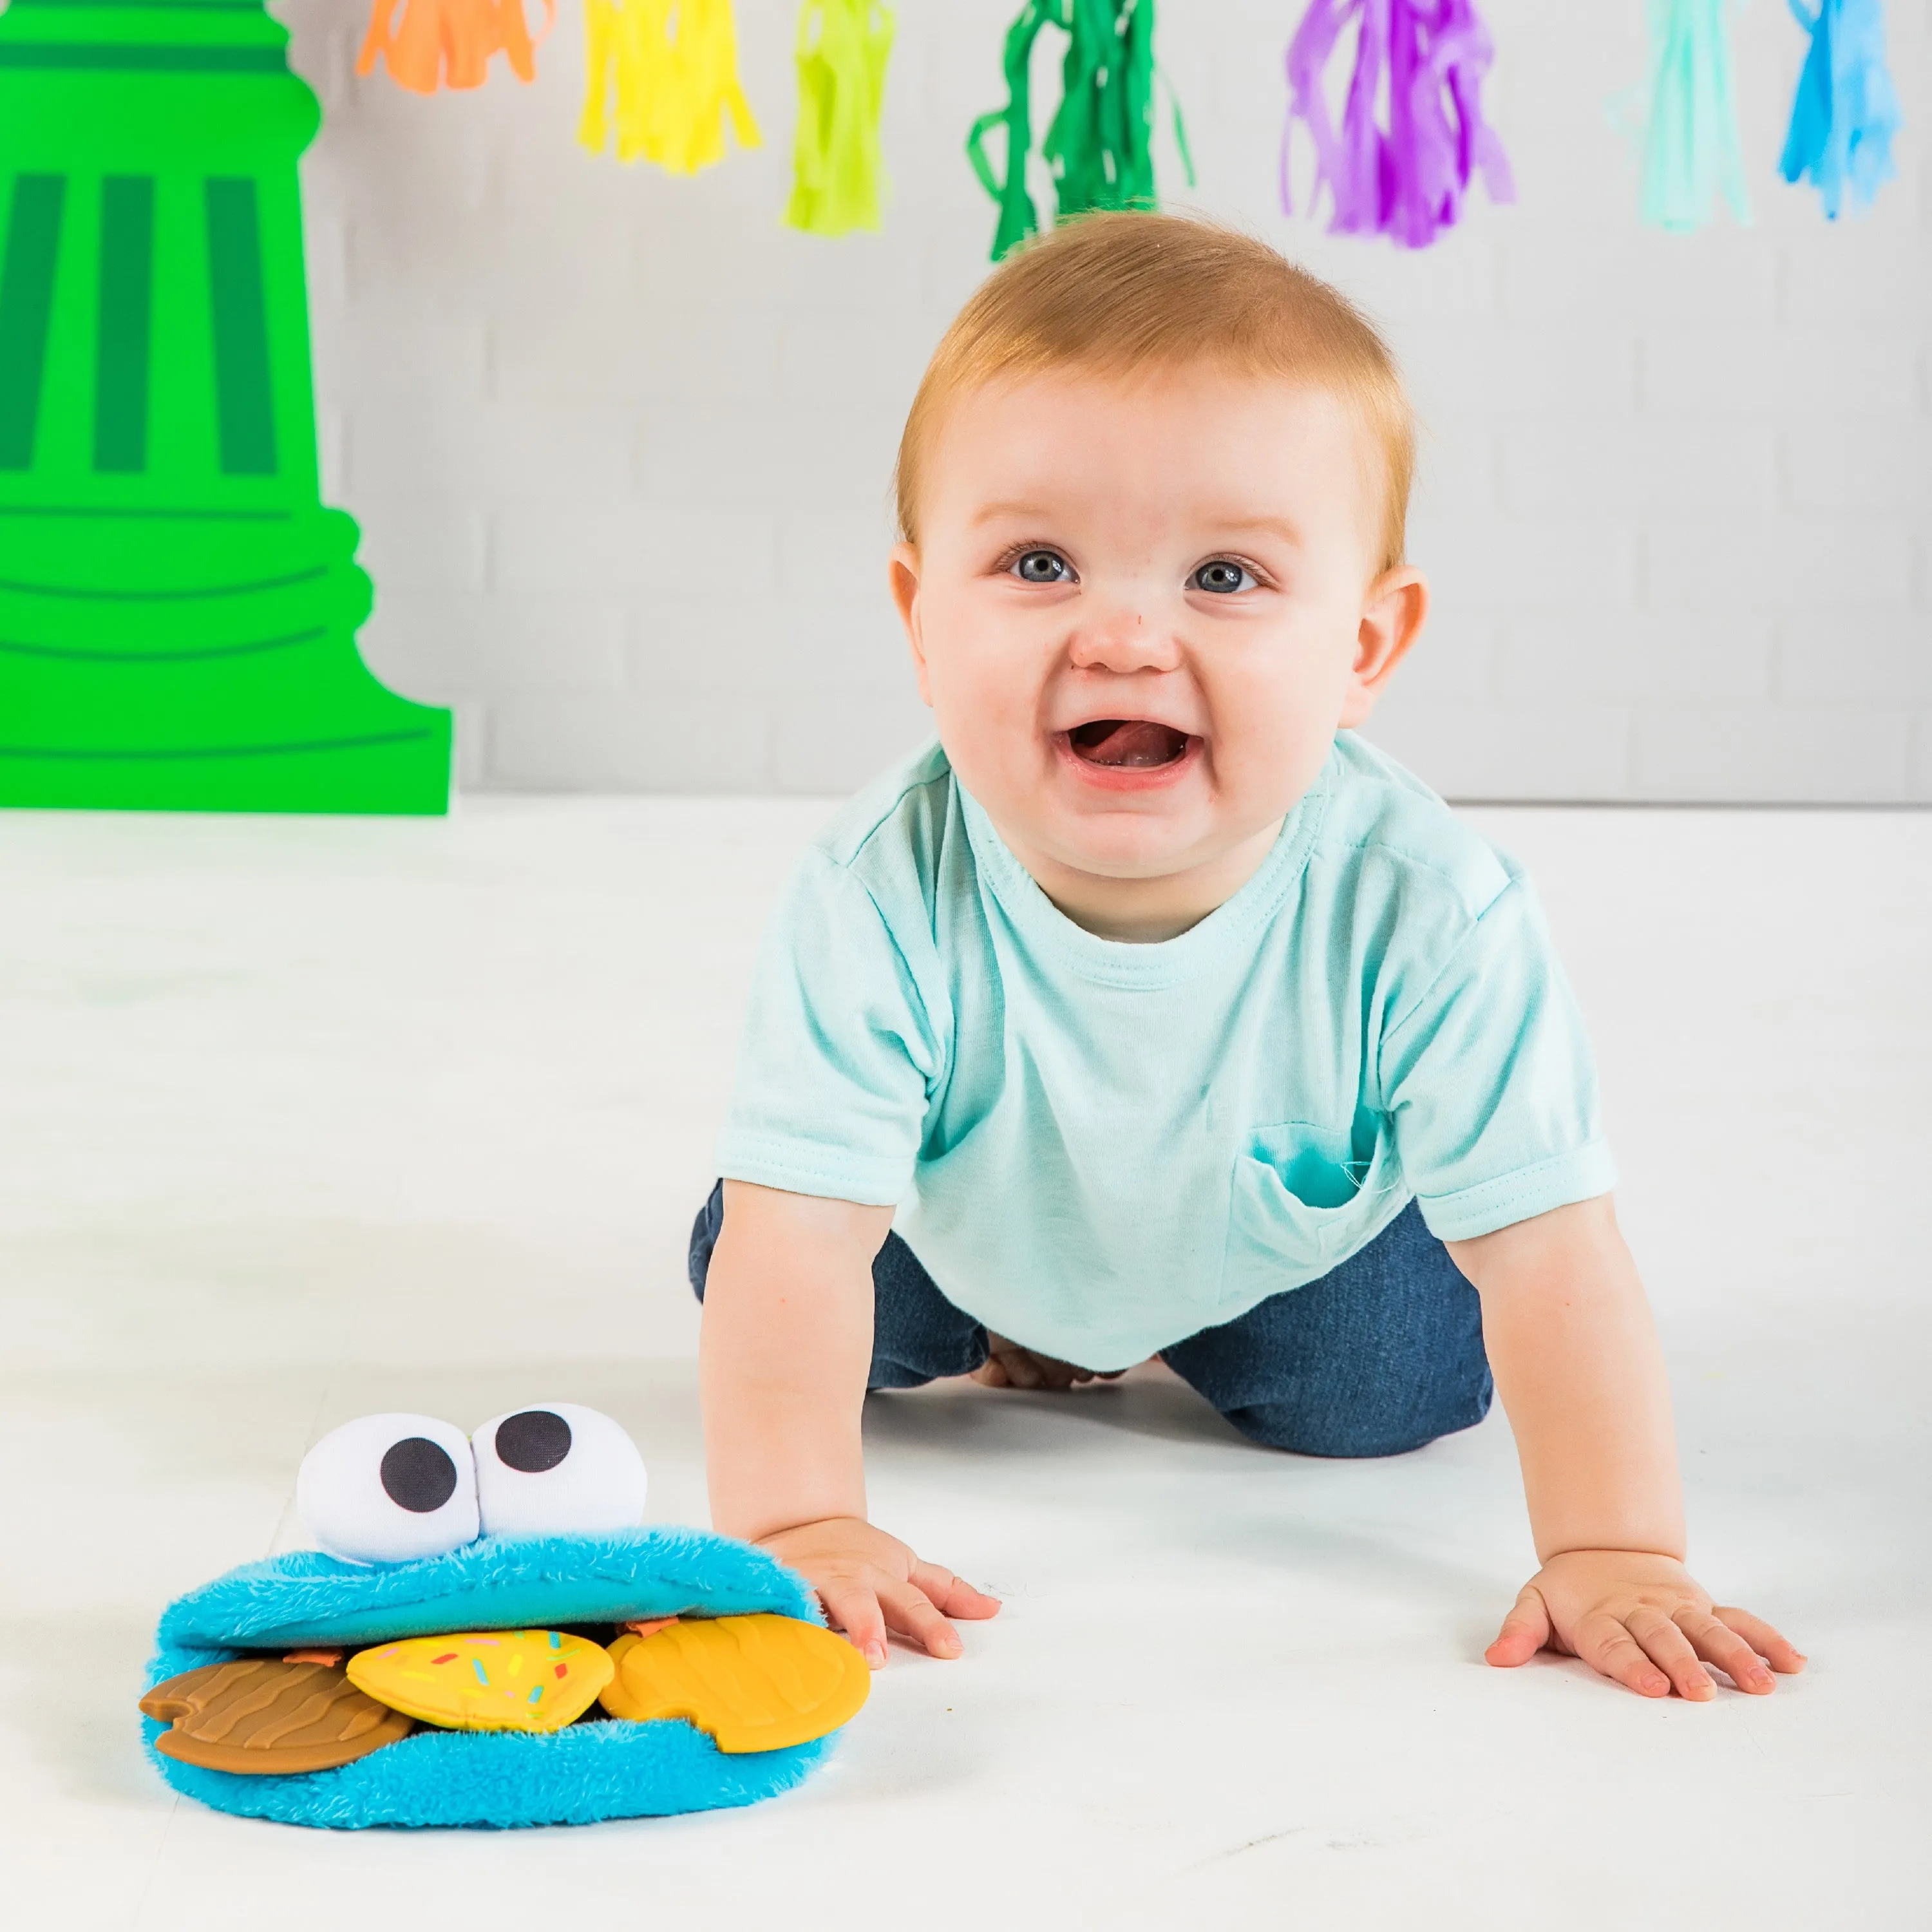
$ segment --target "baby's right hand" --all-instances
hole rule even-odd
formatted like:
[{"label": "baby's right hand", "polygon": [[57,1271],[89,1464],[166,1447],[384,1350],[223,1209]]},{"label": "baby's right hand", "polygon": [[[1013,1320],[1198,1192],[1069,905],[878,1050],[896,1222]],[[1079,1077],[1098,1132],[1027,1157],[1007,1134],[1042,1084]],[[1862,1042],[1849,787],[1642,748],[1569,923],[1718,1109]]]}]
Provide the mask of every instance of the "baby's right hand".
[{"label": "baby's right hand", "polygon": [[935,1658],[956,1658],[963,1647],[948,1618],[986,1618],[997,1614],[1000,1603],[940,1567],[922,1562],[908,1546],[860,1518],[836,1517],[772,1532],[758,1539],[760,1545],[802,1574],[817,1592],[831,1624],[842,1630],[874,1670],[886,1662],[886,1631],[918,1644]]}]

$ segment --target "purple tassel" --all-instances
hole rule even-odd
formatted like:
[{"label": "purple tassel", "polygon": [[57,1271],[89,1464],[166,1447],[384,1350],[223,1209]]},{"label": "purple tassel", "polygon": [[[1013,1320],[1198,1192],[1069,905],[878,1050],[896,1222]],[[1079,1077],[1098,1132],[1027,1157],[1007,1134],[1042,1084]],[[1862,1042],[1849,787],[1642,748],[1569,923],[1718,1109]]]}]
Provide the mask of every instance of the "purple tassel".
[{"label": "purple tassel", "polygon": [[[1333,202],[1331,233],[1387,236],[1402,247],[1424,248],[1456,221],[1473,177],[1479,173],[1492,202],[1514,202],[1514,176],[1498,138],[1483,118],[1479,94],[1494,50],[1472,0],[1314,0],[1288,48],[1286,64],[1292,100],[1280,155],[1283,212],[1291,212],[1288,136],[1297,118],[1306,124],[1316,151],[1315,199],[1326,183]],[[1332,125],[1322,88],[1323,72],[1352,19],[1359,23],[1354,68],[1339,134]],[[1385,106],[1386,130],[1376,119]]]}]

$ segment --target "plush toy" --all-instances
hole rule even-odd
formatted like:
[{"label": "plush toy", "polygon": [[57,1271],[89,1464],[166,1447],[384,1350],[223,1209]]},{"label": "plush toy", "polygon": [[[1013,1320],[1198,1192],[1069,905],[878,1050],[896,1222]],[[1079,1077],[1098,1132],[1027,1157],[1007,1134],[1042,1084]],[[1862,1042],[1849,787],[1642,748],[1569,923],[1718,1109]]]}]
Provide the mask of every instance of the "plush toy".
[{"label": "plush toy", "polygon": [[[1332,201],[1331,233],[1386,236],[1402,247],[1424,248],[1456,221],[1472,180],[1480,175],[1492,202],[1514,201],[1514,177],[1499,140],[1482,116],[1481,85],[1493,58],[1491,40],[1471,0],[1314,0],[1292,40],[1286,61],[1291,100],[1280,152],[1280,195],[1284,212],[1292,212],[1288,140],[1297,119],[1306,124],[1316,148],[1316,196],[1325,184]],[[1357,28],[1354,64],[1339,134],[1329,117],[1323,76],[1336,47],[1352,22]]]},{"label": "plush toy", "polygon": [[1900,122],[1899,101],[1886,65],[1882,16],[1878,0],[1819,0],[1816,12],[1808,12],[1800,0],[1789,0],[1793,14],[1811,38],[1794,100],[1780,172],[1789,183],[1808,177],[1819,191],[1827,218],[1837,219],[1849,184],[1855,207],[1870,206],[1879,187],[1896,174],[1891,146]]},{"label": "plush toy", "polygon": [[673,173],[689,175],[724,159],[728,118],[741,147],[756,148],[762,139],[738,78],[735,24],[730,0],[586,0],[586,93],[578,135],[580,143],[596,154],[604,151],[614,124],[620,160],[649,160]]},{"label": "plush toy", "polygon": [[[1064,220],[1092,210],[1153,208],[1156,197],[1151,143],[1155,77],[1154,0],[1027,0],[1006,38],[1003,62],[1008,104],[979,118],[968,136],[967,155],[981,184],[1000,206],[992,257],[1000,260],[1037,230],[1038,220],[1027,183],[1028,158],[1031,148],[1030,72],[1035,44],[1044,27],[1052,26],[1069,37],[1062,65],[1063,98],[1040,147],[1055,187],[1057,218]],[[986,152],[986,140],[995,128],[1004,128],[1006,178],[1000,182]],[[1173,124],[1189,183],[1194,178],[1178,105]]]},{"label": "plush toy", "polygon": [[576,1823],[748,1804],[798,1783],[866,1699],[870,1672],[855,1648],[826,1629],[803,1581],[755,1547],[694,1529],[638,1527],[647,1486],[643,1459],[620,1425],[595,1410],[553,1402],[496,1417],[470,1436],[438,1418],[404,1413],[365,1417],[338,1429],[311,1449],[297,1478],[298,1511],[321,1549],[242,1567],[178,1600],[163,1614],[142,1710],[152,1760],[172,1786],[218,1809],[292,1823],[338,1828]]},{"label": "plush toy", "polygon": [[[458,90],[482,86],[494,54],[503,52],[518,79],[527,83],[535,79],[534,41],[528,28],[523,0],[375,0],[356,71],[364,77],[372,74],[380,56],[393,79],[406,88],[427,95],[442,85]],[[544,0],[544,35],[555,22],[556,0]]]},{"label": "plush toy", "polygon": [[829,237],[879,227],[883,169],[879,132],[886,68],[895,33],[895,16],[880,0],[802,0],[796,56],[800,96],[794,151],[794,185],[784,219],[794,228]]}]

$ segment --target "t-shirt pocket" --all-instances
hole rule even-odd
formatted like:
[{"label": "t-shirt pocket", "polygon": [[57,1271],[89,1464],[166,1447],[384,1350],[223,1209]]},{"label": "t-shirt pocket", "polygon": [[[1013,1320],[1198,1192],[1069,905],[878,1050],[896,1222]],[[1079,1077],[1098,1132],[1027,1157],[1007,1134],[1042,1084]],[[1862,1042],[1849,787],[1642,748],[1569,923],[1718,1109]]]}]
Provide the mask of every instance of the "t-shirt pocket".
[{"label": "t-shirt pocket", "polygon": [[1254,1129],[1235,1162],[1221,1295],[1222,1302],[1244,1310],[1270,1295],[1318,1279],[1363,1246],[1400,1210],[1405,1198],[1400,1164],[1387,1121],[1378,1119],[1372,1150],[1365,1160],[1358,1153],[1352,1130],[1300,1120]]}]

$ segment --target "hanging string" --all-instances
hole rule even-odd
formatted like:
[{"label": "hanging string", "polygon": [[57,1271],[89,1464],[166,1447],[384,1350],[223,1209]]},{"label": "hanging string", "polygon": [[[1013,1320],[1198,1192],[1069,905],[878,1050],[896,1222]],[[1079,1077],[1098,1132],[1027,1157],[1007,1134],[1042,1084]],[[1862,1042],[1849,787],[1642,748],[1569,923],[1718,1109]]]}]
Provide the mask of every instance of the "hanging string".
[{"label": "hanging string", "polygon": [[688,175],[723,160],[727,118],[741,147],[757,148],[762,140],[738,79],[736,33],[730,0],[586,0],[586,94],[578,138],[592,152],[604,152],[614,128],[620,160],[648,160],[676,174]]},{"label": "hanging string", "polygon": [[1690,232],[1712,219],[1714,196],[1720,194],[1741,224],[1750,218],[1736,115],[1731,51],[1726,18],[1730,0],[1650,0],[1652,52],[1648,121],[1644,130],[1640,217],[1646,224],[1674,232]]},{"label": "hanging string", "polygon": [[894,36],[895,16],[879,0],[802,0],[796,52],[800,97],[792,196],[784,218],[790,226],[828,237],[879,227],[883,180],[880,128],[886,68]]},{"label": "hanging string", "polygon": [[[1326,184],[1333,205],[1330,232],[1387,236],[1402,247],[1424,248],[1457,220],[1472,179],[1479,174],[1492,202],[1514,202],[1514,177],[1500,140],[1483,117],[1480,92],[1494,56],[1492,40],[1472,0],[1314,0],[1289,46],[1286,62],[1291,100],[1280,152],[1280,194],[1284,212],[1291,212],[1289,136],[1298,119],[1307,127],[1316,152],[1313,200]],[[1338,43],[1352,22],[1357,27],[1355,62],[1338,134],[1329,115],[1323,76]]]},{"label": "hanging string", "polygon": [[[505,52],[518,79],[526,82],[535,78],[534,45],[521,0],[375,0],[370,23],[356,64],[358,74],[371,75],[380,55],[397,83],[420,94],[433,94],[440,84],[460,90],[482,86],[491,58],[499,51]],[[542,39],[554,24],[556,0],[544,0],[544,22]]]},{"label": "hanging string", "polygon": [[1800,0],[1789,0],[1792,12],[1811,39],[1801,74],[1780,168],[1787,183],[1808,178],[1818,190],[1828,219],[1837,219],[1850,187],[1854,208],[1870,206],[1879,188],[1896,174],[1891,143],[1901,121],[1898,99],[1886,65],[1882,15],[1879,0],[1820,0],[1816,14],[1808,12]]},{"label": "hanging string", "polygon": [[[1055,186],[1058,220],[1093,210],[1154,207],[1156,194],[1151,145],[1155,79],[1154,0],[1027,0],[1005,38],[1003,64],[1009,98],[1006,106],[979,117],[968,137],[967,153],[976,176],[1000,208],[992,256],[999,260],[1040,226],[1025,177],[1032,142],[1030,77],[1033,46],[1048,25],[1070,36],[1063,63],[1063,98],[1039,151]],[[998,127],[1004,128],[1006,178],[1000,181],[985,151],[987,136]],[[1174,136],[1190,186],[1195,178],[1178,103],[1172,107]]]}]

